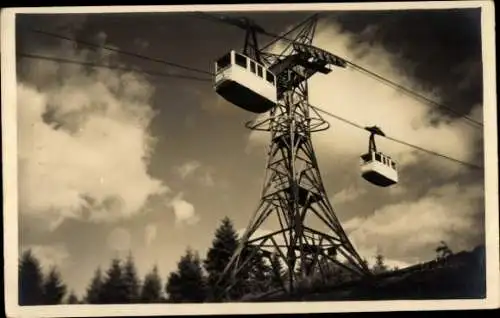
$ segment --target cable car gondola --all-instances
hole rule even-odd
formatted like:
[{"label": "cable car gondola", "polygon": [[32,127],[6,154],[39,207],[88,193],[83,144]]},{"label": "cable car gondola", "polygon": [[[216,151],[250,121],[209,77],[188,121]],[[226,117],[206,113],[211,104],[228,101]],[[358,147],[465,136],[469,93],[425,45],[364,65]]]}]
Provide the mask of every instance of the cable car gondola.
[{"label": "cable car gondola", "polygon": [[369,151],[361,156],[361,169],[362,177],[369,182],[375,185],[382,187],[390,186],[398,182],[398,173],[395,162],[388,156],[377,150],[374,138],[375,134],[386,136],[377,126],[364,128],[371,132],[369,143]]},{"label": "cable car gondola", "polygon": [[215,62],[215,91],[226,100],[239,107],[251,112],[258,113],[263,113],[269,110],[276,105],[277,99],[276,78],[274,74],[268,70],[265,66],[246,56],[233,50]]}]

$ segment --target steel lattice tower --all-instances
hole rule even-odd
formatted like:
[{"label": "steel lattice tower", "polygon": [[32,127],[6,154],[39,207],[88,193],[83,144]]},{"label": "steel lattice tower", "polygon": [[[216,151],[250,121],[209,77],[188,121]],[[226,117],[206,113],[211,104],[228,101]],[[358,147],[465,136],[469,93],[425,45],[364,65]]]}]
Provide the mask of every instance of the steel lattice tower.
[{"label": "steel lattice tower", "polygon": [[[226,273],[235,278],[241,271],[257,255],[270,257],[274,252],[284,265],[286,272],[285,278],[282,282],[285,289],[292,290],[299,278],[315,273],[323,276],[327,263],[334,263],[354,273],[361,275],[368,274],[369,270],[351,243],[336,216],[324,187],[311,138],[312,133],[328,129],[329,125],[308,102],[308,90],[307,79],[318,72],[326,74],[331,71],[327,66],[344,66],[343,61],[331,54],[313,46],[312,41],[316,25],[316,19],[312,19],[298,34],[294,40],[280,55],[258,52],[269,65],[274,74],[277,74],[279,104],[271,110],[266,118],[246,124],[249,129],[269,132],[271,139],[268,155],[265,179],[260,201],[241,239],[240,244],[226,268]],[[279,229],[267,234],[257,235],[257,230],[267,223],[279,224]]]}]

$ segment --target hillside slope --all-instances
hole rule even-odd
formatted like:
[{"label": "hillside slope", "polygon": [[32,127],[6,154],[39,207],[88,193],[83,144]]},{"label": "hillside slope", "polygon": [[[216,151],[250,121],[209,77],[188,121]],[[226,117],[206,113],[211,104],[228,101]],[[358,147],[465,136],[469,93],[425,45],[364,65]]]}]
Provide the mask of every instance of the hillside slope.
[{"label": "hillside slope", "polygon": [[365,280],[334,286],[326,286],[312,290],[298,292],[292,295],[281,293],[249,299],[246,301],[322,301],[345,300],[398,300],[451,299],[484,298],[486,294],[485,267],[485,251],[484,246],[479,246],[472,251],[465,251],[450,256],[443,262],[432,261],[376,276]]}]

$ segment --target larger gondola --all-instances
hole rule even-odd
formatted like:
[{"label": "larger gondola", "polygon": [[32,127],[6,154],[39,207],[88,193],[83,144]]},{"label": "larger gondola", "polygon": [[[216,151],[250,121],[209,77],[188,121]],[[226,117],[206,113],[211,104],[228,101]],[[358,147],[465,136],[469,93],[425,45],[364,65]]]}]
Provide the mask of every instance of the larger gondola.
[{"label": "larger gondola", "polygon": [[277,104],[276,76],[263,65],[248,57],[233,50],[216,61],[215,66],[215,91],[226,100],[235,105],[248,111],[255,113],[263,113],[268,111]]}]

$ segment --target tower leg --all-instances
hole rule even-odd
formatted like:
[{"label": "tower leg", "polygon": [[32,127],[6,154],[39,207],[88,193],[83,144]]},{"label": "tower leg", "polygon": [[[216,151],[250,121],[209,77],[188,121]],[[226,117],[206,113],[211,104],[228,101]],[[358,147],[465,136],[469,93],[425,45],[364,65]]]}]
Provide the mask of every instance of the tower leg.
[{"label": "tower leg", "polygon": [[[252,257],[262,257],[255,253],[242,253],[246,250],[265,251],[267,255],[276,254],[285,268],[283,280],[289,292],[293,292],[297,287],[297,282],[309,278],[317,278],[326,281],[329,268],[334,267],[354,275],[364,275],[370,272],[348,238],[335,214],[324,188],[311,139],[310,114],[306,96],[292,91],[284,99],[284,103],[277,106],[270,112],[270,120],[266,121],[271,140],[265,181],[259,206],[251,219],[241,240],[239,247],[226,268],[227,273],[235,279],[244,270],[246,265],[252,262]],[[269,234],[254,236],[258,229]]]}]

